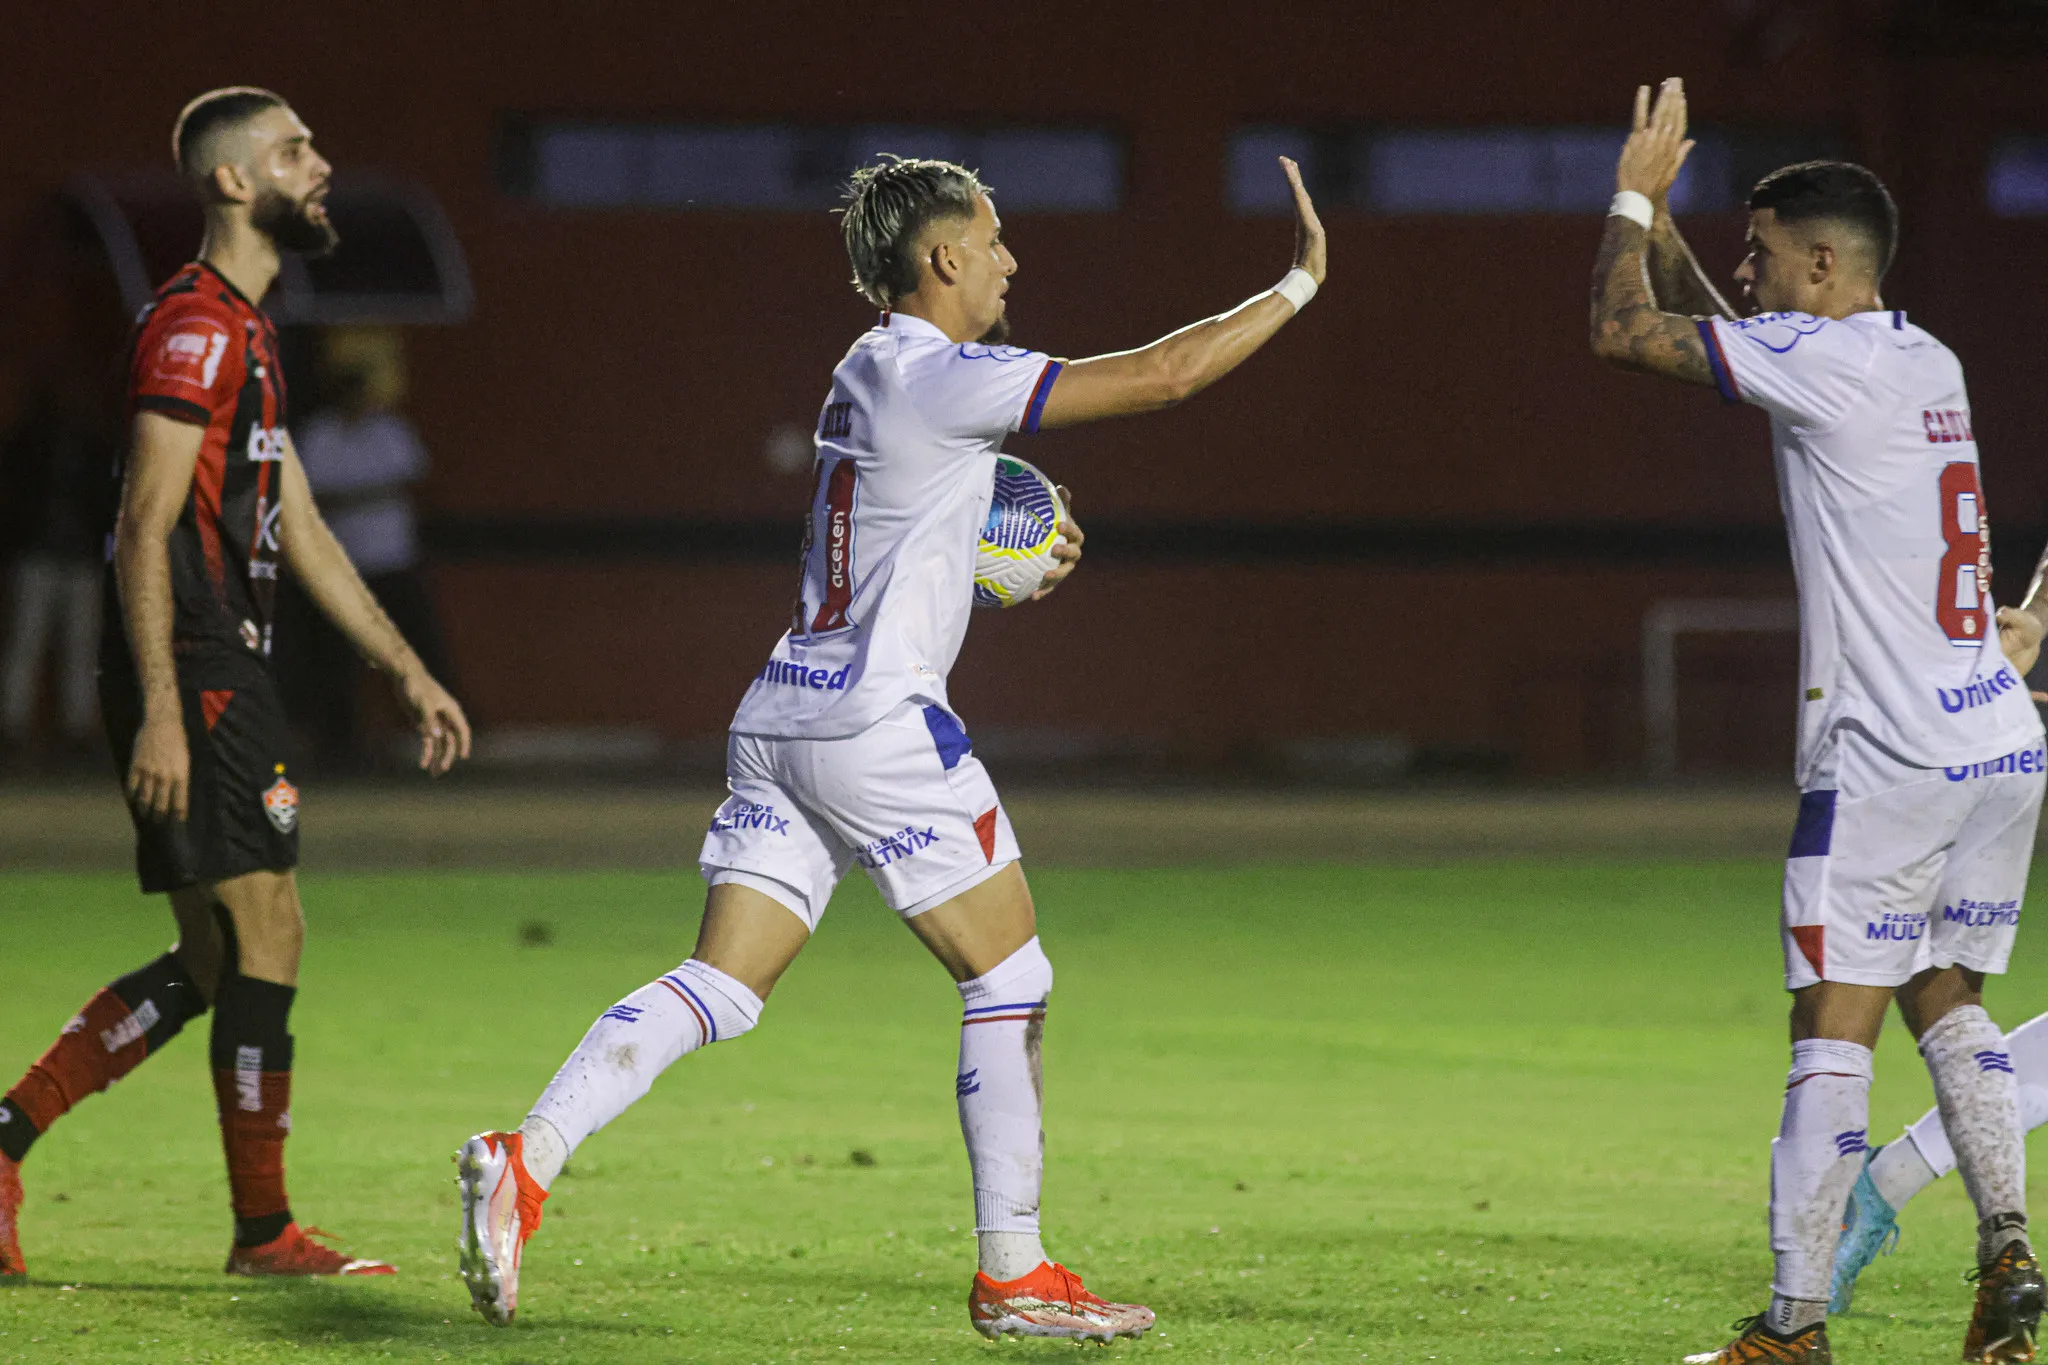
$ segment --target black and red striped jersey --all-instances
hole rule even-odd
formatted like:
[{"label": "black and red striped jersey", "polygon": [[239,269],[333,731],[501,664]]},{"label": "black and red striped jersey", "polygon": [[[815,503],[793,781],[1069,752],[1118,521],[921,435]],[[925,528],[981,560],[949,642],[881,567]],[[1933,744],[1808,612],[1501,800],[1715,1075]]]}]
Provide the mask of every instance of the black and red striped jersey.
[{"label": "black and red striped jersey", "polygon": [[[193,262],[162,286],[137,319],[131,343],[128,395],[129,420],[146,411],[205,428],[189,494],[169,541],[174,603],[173,644],[178,654],[225,651],[268,657],[279,560],[278,525],[287,392],[279,364],[276,331],[269,319],[207,262]],[[125,462],[114,471],[117,482],[125,476]],[[109,630],[121,630],[117,615]]]}]

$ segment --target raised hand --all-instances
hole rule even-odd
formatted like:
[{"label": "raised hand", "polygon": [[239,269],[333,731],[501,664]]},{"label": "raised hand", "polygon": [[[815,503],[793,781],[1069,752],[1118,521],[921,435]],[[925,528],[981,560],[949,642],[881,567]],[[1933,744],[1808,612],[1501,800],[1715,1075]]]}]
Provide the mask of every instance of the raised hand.
[{"label": "raised hand", "polygon": [[1319,286],[1324,282],[1327,268],[1327,246],[1325,234],[1296,162],[1284,156],[1279,159],[1294,195],[1297,235],[1294,265],[1308,273]]},{"label": "raised hand", "polygon": [[1636,93],[1632,130],[1620,155],[1616,176],[1616,190],[1641,193],[1661,208],[1694,142],[1686,138],[1687,110],[1682,81],[1676,77],[1664,80],[1652,105],[1648,86],[1640,86]]}]

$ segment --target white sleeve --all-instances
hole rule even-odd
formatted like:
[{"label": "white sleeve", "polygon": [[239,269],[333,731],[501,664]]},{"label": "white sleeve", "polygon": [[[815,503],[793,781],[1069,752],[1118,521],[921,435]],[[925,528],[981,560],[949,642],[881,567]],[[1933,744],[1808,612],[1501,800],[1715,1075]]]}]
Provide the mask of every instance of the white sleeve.
[{"label": "white sleeve", "polygon": [[1862,393],[1878,344],[1860,331],[1834,320],[1801,313],[1772,313],[1732,322],[1721,318],[1701,319],[1698,324],[1717,386],[1727,402],[1751,402],[1794,426],[1826,429],[1844,417]]},{"label": "white sleeve", "polygon": [[947,437],[997,440],[1011,432],[1035,432],[1047,398],[1062,366],[1044,353],[1013,347],[969,343],[921,348],[920,353],[907,357],[902,369],[905,386],[923,417],[936,431]]}]

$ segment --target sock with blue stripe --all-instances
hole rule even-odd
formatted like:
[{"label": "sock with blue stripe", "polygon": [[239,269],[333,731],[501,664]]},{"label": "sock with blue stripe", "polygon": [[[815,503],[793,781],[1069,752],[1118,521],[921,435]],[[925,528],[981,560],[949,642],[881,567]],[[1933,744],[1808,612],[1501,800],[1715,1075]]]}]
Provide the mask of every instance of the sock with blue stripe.
[{"label": "sock with blue stripe", "polygon": [[579,1143],[645,1096],[658,1076],[681,1057],[710,1043],[736,1038],[757,1024],[764,1003],[738,979],[693,958],[612,1006],[596,1021],[541,1095],[522,1130],[528,1137],[524,1159],[530,1174],[546,1189]]},{"label": "sock with blue stripe", "polygon": [[1845,1040],[1809,1039],[1794,1043],[1779,1136],[1772,1142],[1770,1219],[1774,1272],[1767,1326],[1783,1336],[1825,1320],[1834,1251],[1848,1197],[1866,1159],[1869,1091],[1872,1075],[1872,1050]]},{"label": "sock with blue stripe", "polygon": [[2017,1079],[2004,1036],[1981,1006],[1969,1005],[1951,1010],[1922,1034],[1919,1047],[1933,1080],[1942,1126],[1980,1220],[1979,1265],[1988,1264],[2008,1242],[2025,1239],[2025,1148]]},{"label": "sock with blue stripe", "polygon": [[981,1271],[1000,1283],[1025,1276],[1046,1258],[1040,1241],[1039,1205],[1043,1166],[1041,1034],[1054,973],[1036,937],[989,972],[958,986],[964,1005],[956,1090],[960,1119],[971,1162]]}]

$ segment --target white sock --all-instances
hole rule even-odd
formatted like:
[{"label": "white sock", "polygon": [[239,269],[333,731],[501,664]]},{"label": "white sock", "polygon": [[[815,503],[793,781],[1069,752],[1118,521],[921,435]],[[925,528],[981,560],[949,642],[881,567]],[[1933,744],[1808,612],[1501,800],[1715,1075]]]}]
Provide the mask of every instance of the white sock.
[{"label": "white sock", "polygon": [[1988,1262],[2007,1242],[2024,1236],[2025,1194],[2025,1153],[2018,1085],[2002,1033],[1980,1006],[1961,1006],[1940,1018],[1922,1037],[1919,1048],[1932,1076],[1944,1132],[1954,1151],[1956,1164],[1978,1213],[1980,1225],[1980,1264]]},{"label": "white sock", "polygon": [[530,1114],[518,1130],[522,1138],[522,1161],[530,1175],[544,1190],[549,1188],[566,1164],[569,1154],[569,1146],[553,1123],[537,1114]]},{"label": "white sock", "polygon": [[[1938,1108],[1907,1128],[1905,1135],[1881,1148],[1872,1159],[1869,1170],[1878,1192],[1894,1210],[1900,1209],[1920,1192],[1953,1169],[1953,1157],[1942,1129]],[[1931,1163],[1928,1152],[1931,1145],[1946,1163],[1939,1169]]]},{"label": "white sock", "polygon": [[[1871,1174],[1880,1192],[1897,1210],[1930,1184],[1956,1170],[1956,1160],[1936,1106],[1907,1128],[1907,1141],[1888,1144],[1872,1161]],[[2021,1125],[2029,1132],[2048,1123],[2048,1014],[2027,1021],[2007,1035],[2004,1043],[2018,1082]]]},{"label": "white sock", "polygon": [[964,1009],[956,1090],[960,1119],[972,1166],[980,1271],[998,1282],[1020,1278],[1046,1259],[1039,1237],[1039,1205],[1043,1163],[1042,1100],[1040,1041],[1053,971],[1036,937],[985,975],[958,985]]},{"label": "white sock", "polygon": [[1846,1202],[1867,1153],[1868,1097],[1872,1074],[1872,1050],[1848,1041],[1813,1039],[1794,1043],[1780,1133],[1772,1143],[1771,1241],[1775,1262],[1769,1325],[1783,1335],[1825,1318],[1834,1251]]},{"label": "white sock", "polygon": [[704,1045],[737,1037],[755,1026],[763,1004],[742,982],[694,958],[612,1006],[594,1023],[535,1104],[528,1119],[549,1125],[556,1135],[544,1156],[554,1167],[544,1176],[528,1155],[528,1169],[545,1188],[577,1145],[645,1095],[657,1077],[678,1059]]}]

